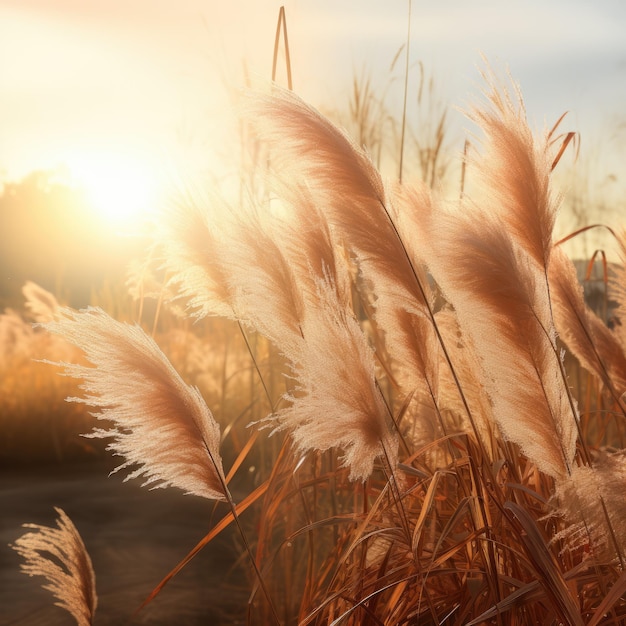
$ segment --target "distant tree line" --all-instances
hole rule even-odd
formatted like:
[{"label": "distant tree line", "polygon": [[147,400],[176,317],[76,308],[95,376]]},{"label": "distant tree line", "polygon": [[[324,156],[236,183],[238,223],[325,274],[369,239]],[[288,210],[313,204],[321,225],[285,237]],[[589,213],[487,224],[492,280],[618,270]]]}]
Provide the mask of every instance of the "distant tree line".
[{"label": "distant tree line", "polygon": [[0,305],[2,309],[8,306],[15,306],[21,302],[21,288],[26,280],[33,280],[72,306],[84,306],[89,303],[92,291],[102,285],[105,279],[122,280],[134,243],[116,235],[110,225],[90,208],[84,191],[67,183],[54,171],[35,171],[19,181],[3,183],[0,195]]}]

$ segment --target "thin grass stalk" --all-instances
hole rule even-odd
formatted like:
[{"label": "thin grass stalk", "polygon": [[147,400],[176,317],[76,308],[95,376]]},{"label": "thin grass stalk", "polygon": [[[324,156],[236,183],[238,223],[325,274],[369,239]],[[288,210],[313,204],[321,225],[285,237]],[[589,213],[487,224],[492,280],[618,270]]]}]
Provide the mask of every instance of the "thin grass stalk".
[{"label": "thin grass stalk", "polygon": [[402,238],[389,212],[382,199],[379,199],[382,208],[388,221],[392,228],[408,263],[417,287],[422,298],[426,312],[432,324],[444,357],[452,375],[462,403],[473,430],[483,458],[485,459],[489,458],[481,438],[480,432],[475,421],[464,393],[461,383],[451,359],[431,306],[428,300],[424,287],[412,262]]},{"label": "thin grass stalk", "polygon": [[279,617],[275,606],[258,565],[255,557],[252,551],[240,521],[237,512],[236,506],[225,482],[224,483],[225,494],[233,515],[234,519],[248,555],[251,561],[258,581],[265,597],[269,605],[274,620],[277,625],[281,626],[281,621]]},{"label": "thin grass stalk", "polygon": [[[182,571],[195,556],[203,549],[221,532],[233,522],[234,516],[232,510],[223,517],[194,547],[157,585],[134,613],[134,617],[153,600],[159,594],[172,578]],[[246,497],[236,506],[237,514],[241,514],[259,499],[266,494],[269,486],[269,482],[265,481],[250,494]]]},{"label": "thin grass stalk", "polygon": [[[313,574],[315,550],[314,534],[311,528],[314,522],[314,518],[308,505],[304,494],[298,482],[296,472],[292,476],[292,480],[298,492],[303,510],[307,519],[309,529],[307,533],[307,539],[309,554],[307,566],[307,579],[312,581],[314,578]],[[318,497],[317,488],[317,480],[315,480],[316,464],[313,464],[313,511],[317,511],[317,501]],[[309,587],[306,585],[303,594],[303,603],[307,603],[309,599]]]},{"label": "thin grass stalk", "polygon": [[273,55],[272,76],[272,81],[276,81],[277,63],[281,31],[283,33],[283,37],[285,49],[286,65],[288,89],[292,90],[293,88],[289,45],[288,40],[286,16],[284,6],[281,6],[279,10],[279,14],[275,38]]},{"label": "thin grass stalk", "polygon": [[386,480],[390,483],[392,496],[397,510],[400,517],[407,544],[409,547],[411,544],[411,537],[412,535],[407,514],[403,504],[403,500],[397,483],[395,470],[388,455],[386,448],[383,443],[384,459],[384,471],[386,476]]},{"label": "thin grass stalk", "polygon": [[460,189],[459,200],[463,200],[465,192],[465,183],[467,164],[467,157],[469,149],[470,143],[468,139],[465,139],[462,156],[461,168]]},{"label": "thin grass stalk", "polygon": [[402,183],[403,173],[404,151],[407,110],[408,88],[408,82],[410,59],[411,20],[412,0],[408,0],[407,36],[406,53],[406,57],[404,77],[403,109],[402,118],[400,145],[399,168],[399,174],[398,179],[400,184]]}]

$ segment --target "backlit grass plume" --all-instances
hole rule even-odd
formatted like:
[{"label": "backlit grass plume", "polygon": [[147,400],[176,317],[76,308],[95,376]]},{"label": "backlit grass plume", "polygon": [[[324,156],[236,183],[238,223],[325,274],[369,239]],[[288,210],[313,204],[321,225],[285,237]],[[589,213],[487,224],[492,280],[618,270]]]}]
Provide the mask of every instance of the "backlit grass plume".
[{"label": "backlit grass plume", "polygon": [[269,233],[267,225],[260,219],[254,206],[247,205],[236,210],[217,194],[196,191],[188,193],[164,211],[157,231],[156,242],[161,254],[163,265],[169,273],[171,283],[177,287],[180,295],[187,299],[189,310],[194,317],[220,316],[235,320],[265,336],[287,355],[292,354],[301,336],[300,326],[303,315],[303,304],[300,288],[278,240]]},{"label": "backlit grass plume", "polygon": [[[553,252],[549,274],[555,319],[560,336],[582,365],[602,382],[610,392],[615,400],[619,402],[620,396],[626,392],[626,346],[619,341],[619,334],[612,331],[590,308],[585,302],[582,287],[578,281],[575,267],[562,250],[558,249]],[[626,412],[626,402],[622,402],[622,410]]]},{"label": "backlit grass plume", "polygon": [[21,571],[31,576],[44,576],[48,582],[42,586],[52,592],[57,599],[56,605],[67,610],[74,618],[79,626],[90,626],[94,623],[97,601],[94,573],[91,560],[77,529],[63,510],[55,507],[58,517],[55,528],[32,524],[24,524],[30,531],[18,538],[12,547],[26,561],[20,565]]},{"label": "backlit grass plume", "polygon": [[[291,204],[298,204],[302,184],[306,185],[307,194],[323,214],[330,227],[335,243],[344,246],[358,258],[362,269],[378,291],[390,283],[401,299],[420,303],[424,300],[423,286],[417,283],[416,268],[412,266],[403,241],[399,237],[391,218],[390,198],[381,176],[365,151],[360,148],[340,129],[318,111],[291,92],[274,87],[270,94],[246,93],[242,107],[245,118],[259,139],[268,147],[272,170],[282,183],[276,186],[276,191]],[[285,183],[292,179],[300,182],[295,185]]]},{"label": "backlit grass plume", "polygon": [[375,459],[380,456],[386,459],[387,467],[393,471],[397,461],[397,438],[390,426],[390,415],[376,381],[374,354],[356,319],[338,300],[334,285],[329,281],[320,281],[318,285],[319,308],[315,316],[308,319],[303,331],[303,349],[293,365],[298,386],[295,393],[290,395],[291,406],[268,419],[278,422],[278,429],[289,428],[297,448],[302,451],[315,449],[323,451],[339,446],[344,452],[343,462],[350,470],[350,479],[363,481],[371,475]]},{"label": "backlit grass plume", "polygon": [[58,319],[44,325],[48,330],[61,336],[81,349],[92,366],[77,364],[63,364],[66,375],[82,379],[81,388],[86,392],[82,398],[71,398],[100,410],[95,415],[100,419],[113,422],[113,429],[95,429],[90,436],[112,439],[107,448],[127,460],[114,471],[138,465],[126,478],[145,477],[145,485],[156,487],[176,486],[187,493],[211,499],[225,500],[223,468],[219,450],[220,436],[219,427],[198,390],[185,384],[156,343],[140,327],[118,322],[99,309],[91,308],[79,312],[63,309]]},{"label": "backlit grass plume", "polygon": [[487,210],[496,214],[506,223],[516,241],[545,271],[548,265],[552,246],[552,235],[559,204],[550,184],[553,158],[550,148],[550,132],[539,137],[534,134],[528,124],[523,100],[518,85],[514,86],[514,94],[500,86],[494,76],[486,72],[483,76],[487,85],[487,105],[473,107],[468,115],[483,131],[482,148],[475,174],[484,192],[480,202]]},{"label": "backlit grass plume", "polygon": [[430,269],[457,313],[462,331],[471,338],[483,371],[481,379],[494,407],[494,416],[505,437],[515,441],[540,469],[554,477],[565,477],[571,470],[577,436],[576,425],[559,365],[559,355],[554,348],[556,335],[552,321],[546,284],[537,268],[512,240],[502,221],[479,212],[475,214],[434,211],[424,219],[423,245],[428,252]]}]

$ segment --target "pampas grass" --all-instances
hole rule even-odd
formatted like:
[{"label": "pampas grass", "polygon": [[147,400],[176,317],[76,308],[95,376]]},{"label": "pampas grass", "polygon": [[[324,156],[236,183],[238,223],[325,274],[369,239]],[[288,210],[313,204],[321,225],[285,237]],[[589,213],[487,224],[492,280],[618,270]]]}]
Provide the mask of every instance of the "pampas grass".
[{"label": "pampas grass", "polygon": [[[164,306],[197,321],[221,316],[239,325],[250,351],[248,371],[256,378],[248,404],[263,413],[237,441],[232,469],[224,475],[219,439],[234,439],[235,427],[219,425],[198,389],[188,384],[142,327],[120,323],[98,309],[56,311],[44,327],[81,349],[88,363],[61,363],[65,374],[80,379],[84,396],[72,399],[97,409],[96,418],[112,422],[112,429],[96,429],[92,436],[113,438],[108,447],[151,486],[177,487],[189,494],[226,501],[232,508],[146,598],[148,603],[219,531],[236,522],[256,578],[251,578],[247,623],[322,624],[573,624],[626,623],[623,504],[624,457],[616,442],[588,437],[563,359],[565,346],[596,378],[612,399],[611,408],[624,415],[624,328],[608,329],[586,308],[571,265],[552,238],[559,202],[551,186],[551,172],[570,139],[559,147],[552,131],[538,134],[529,127],[518,87],[507,88],[486,72],[486,102],[468,111],[483,137],[463,171],[468,183],[460,199],[445,200],[422,181],[387,184],[368,156],[348,135],[293,93],[274,86],[268,91],[247,90],[240,99],[242,121],[253,138],[257,169],[241,177],[263,185],[244,185],[237,204],[215,190],[189,191],[163,211],[153,232],[152,262],[134,275],[134,293],[158,292]],[[227,486],[253,457],[264,461],[246,495],[236,505]],[[284,367],[268,372],[254,347],[256,340],[272,345]],[[618,317],[626,317],[624,285],[617,286]],[[166,272],[161,291],[141,279]],[[249,524],[239,518],[246,509],[254,518]]]},{"label": "pampas grass", "polygon": [[42,576],[48,581],[43,587],[52,592],[57,600],[56,605],[68,611],[74,618],[78,626],[91,626],[94,622],[97,600],[95,577],[90,557],[76,528],[62,509],[55,508],[58,516],[56,529],[33,524],[24,524],[30,531],[18,538],[12,547],[18,552],[25,562],[21,564],[21,571],[30,576]]},{"label": "pampas grass", "polygon": [[225,500],[225,481],[219,449],[219,428],[198,390],[185,384],[153,340],[139,327],[117,322],[98,309],[88,309],[81,313],[66,309],[60,312],[58,319],[45,324],[48,330],[62,336],[82,350],[91,365],[64,364],[65,374],[82,380],[83,397],[70,399],[98,409],[97,418],[113,422],[114,429],[94,429],[90,436],[113,439],[107,449],[126,459],[115,471],[138,465],[125,479],[144,476],[146,485],[157,487],[175,486],[187,493],[211,499]]},{"label": "pampas grass", "polygon": [[[295,445],[301,451],[314,450],[325,451],[336,446],[346,451],[342,461],[350,470],[350,479],[364,481],[372,474],[375,458],[384,457],[390,470],[394,471],[397,460],[397,437],[390,425],[391,419],[384,399],[376,381],[374,355],[358,323],[337,299],[334,284],[320,281],[318,288],[318,308],[316,316],[303,327],[304,344],[302,352],[293,363],[298,386],[290,398],[291,406],[279,412],[272,420],[278,421],[279,427],[292,430]],[[341,355],[349,355],[349,360],[337,357]],[[334,351],[327,351],[331,345]]]}]

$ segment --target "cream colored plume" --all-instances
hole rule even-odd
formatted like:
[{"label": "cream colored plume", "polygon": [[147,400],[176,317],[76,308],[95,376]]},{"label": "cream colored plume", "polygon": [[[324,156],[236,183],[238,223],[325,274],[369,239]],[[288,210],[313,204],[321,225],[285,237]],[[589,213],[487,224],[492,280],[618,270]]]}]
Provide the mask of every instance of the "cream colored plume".
[{"label": "cream colored plume", "polygon": [[278,216],[263,215],[263,221],[278,242],[294,274],[308,306],[316,306],[318,281],[329,278],[335,286],[339,301],[348,307],[351,303],[351,281],[346,262],[343,247],[335,243],[331,234],[329,225],[322,210],[317,206],[310,190],[303,181],[286,181],[277,177],[272,181],[280,199],[282,210]]},{"label": "cream colored plume", "polygon": [[487,105],[472,108],[468,115],[480,128],[484,134],[481,143],[482,149],[477,159],[470,162],[469,179],[483,191],[480,201],[483,208],[498,215],[504,222],[517,243],[546,271],[552,247],[552,237],[559,201],[551,191],[550,182],[553,156],[550,149],[548,132],[539,138],[534,135],[528,124],[521,94],[516,85],[514,97],[500,85],[491,73],[485,71],[484,78],[487,84]]},{"label": "cream colored plume", "polygon": [[555,321],[559,335],[583,366],[601,380],[617,399],[626,392],[626,345],[621,344],[617,334],[611,331],[606,325],[585,303],[582,287],[578,281],[575,267],[561,249],[554,249],[549,270],[549,276]]},{"label": "cream colored plume", "polygon": [[290,355],[301,336],[300,326],[303,313],[302,295],[292,270],[275,236],[261,219],[255,207],[243,206],[236,211],[215,193],[187,195],[171,205],[155,235],[155,242],[161,250],[164,265],[183,297],[187,298],[190,309],[199,317],[214,315],[236,320],[266,336],[285,354]]},{"label": "cream colored plume", "polygon": [[386,464],[393,472],[397,461],[398,439],[392,429],[386,405],[376,381],[374,355],[357,321],[337,299],[335,287],[327,281],[320,281],[318,288],[319,307],[315,315],[308,318],[303,330],[304,340],[302,352],[293,365],[298,389],[288,398],[292,405],[268,419],[280,430],[287,429],[291,432],[297,448],[303,452],[310,450],[325,450],[336,447],[344,451],[343,462],[350,470],[350,479],[365,480],[372,474],[375,458],[380,457],[386,458]]},{"label": "cream colored plume", "polygon": [[31,281],[27,281],[22,288],[22,292],[25,298],[25,306],[32,318],[37,322],[46,322],[53,319],[56,313],[59,308],[59,304],[54,295],[37,284]]},{"label": "cream colored plume", "polygon": [[156,487],[176,486],[187,493],[211,499],[226,500],[222,463],[219,451],[220,437],[219,427],[198,390],[185,384],[155,342],[140,327],[118,322],[99,309],[90,308],[79,312],[62,308],[60,318],[44,325],[46,329],[61,336],[81,349],[92,366],[64,363],[65,374],[81,379],[85,397],[69,399],[83,403],[100,410],[96,415],[99,419],[111,421],[115,427],[110,430],[96,429],[90,436],[113,439],[107,448],[127,460],[115,472],[139,464],[126,478],[145,477],[144,485]]},{"label": "cream colored plume", "polygon": [[424,217],[420,240],[428,254],[430,271],[455,309],[463,334],[472,342],[482,368],[482,381],[491,401],[494,416],[503,435],[518,444],[524,453],[543,471],[557,479],[570,474],[575,451],[577,433],[575,417],[561,373],[544,274],[513,241],[502,221],[477,209],[472,214],[468,209],[454,213],[439,209]]},{"label": "cream colored plume", "polygon": [[356,255],[366,279],[371,280],[377,293],[386,288],[386,284],[391,283],[402,303],[407,302],[413,307],[420,306],[424,299],[423,286],[419,284],[416,269],[412,266],[406,249],[391,220],[392,210],[391,203],[380,175],[365,152],[353,143],[349,137],[326,118],[292,92],[274,87],[270,93],[251,92],[244,94],[242,108],[243,115],[258,137],[268,146],[272,170],[283,183],[275,190],[293,204],[297,203],[300,190],[288,181],[298,181],[298,185],[304,184],[311,201],[325,216],[336,244],[343,245]]},{"label": "cream colored plume", "polygon": [[57,600],[56,605],[68,611],[74,618],[79,626],[91,626],[94,622],[97,600],[95,577],[91,560],[77,529],[62,509],[54,507],[58,515],[56,529],[34,524],[24,524],[30,531],[18,538],[12,546],[25,561],[20,567],[21,571],[31,576],[43,576],[48,582],[42,586],[53,593]]},{"label": "cream colored plume", "polygon": [[[563,515],[568,525],[557,537],[566,539],[572,548],[586,547],[591,538],[595,557],[615,559],[617,549],[622,555],[626,554],[626,500],[623,496],[626,479],[626,458],[623,451],[615,454],[602,453],[592,466],[578,466],[574,468],[571,476],[557,484],[556,497],[558,504],[558,512]],[[607,523],[607,516],[611,527]]]},{"label": "cream colored plume", "polygon": [[514,102],[507,92],[498,90],[491,81],[487,108],[473,110],[471,116],[485,134],[483,151],[474,155],[469,171],[474,183],[472,191],[480,195],[472,200],[464,199],[456,209],[433,208],[422,201],[421,228],[415,228],[416,241],[435,279],[455,309],[462,332],[474,348],[482,370],[482,381],[491,401],[494,417],[503,435],[518,444],[524,453],[543,471],[557,479],[570,475],[576,448],[576,410],[563,377],[550,304],[546,273],[551,251],[552,232],[556,210],[549,184],[551,165],[547,152],[547,140],[536,142],[527,124],[521,98]]}]

